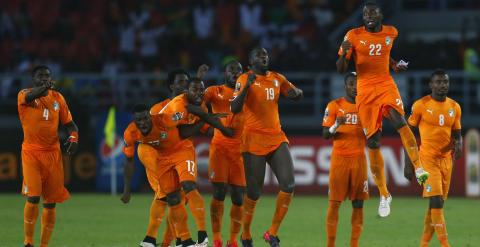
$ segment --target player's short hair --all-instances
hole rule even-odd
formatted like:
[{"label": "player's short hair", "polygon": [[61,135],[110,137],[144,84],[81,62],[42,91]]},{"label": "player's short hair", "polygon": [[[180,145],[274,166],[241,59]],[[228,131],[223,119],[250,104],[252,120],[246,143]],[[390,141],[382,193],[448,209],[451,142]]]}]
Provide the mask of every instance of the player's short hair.
[{"label": "player's short hair", "polygon": [[435,75],[448,75],[446,71],[442,69],[437,69],[433,71],[430,76],[430,80],[432,80]]},{"label": "player's short hair", "polygon": [[170,71],[167,76],[167,85],[169,86],[173,84],[175,79],[176,75],[181,74],[182,74],[186,75],[189,80],[190,78],[190,76],[187,71],[181,68],[177,68]]},{"label": "player's short hair", "polygon": [[249,64],[252,59],[254,55],[257,50],[264,49],[264,48],[260,46],[257,46],[253,48],[248,54],[248,58]]},{"label": "player's short hair", "polygon": [[381,9],[379,4],[378,4],[374,1],[367,1],[366,3],[365,1],[364,7],[372,7],[377,8],[381,13]]},{"label": "player's short hair", "polygon": [[149,111],[149,109],[146,104],[142,103],[137,103],[139,104],[136,104],[133,108],[132,112],[135,113],[141,113],[139,112]]},{"label": "player's short hair", "polygon": [[35,66],[32,70],[31,75],[32,77],[35,76],[36,72],[40,70],[46,69],[50,71],[50,68],[48,66],[44,65],[39,65]]},{"label": "player's short hair", "polygon": [[230,59],[232,60],[228,60],[228,62],[226,62],[224,66],[224,70],[226,70],[228,66],[232,64],[237,63],[241,64],[238,60],[234,59]]},{"label": "player's short hair", "polygon": [[189,80],[187,88],[190,87],[191,84],[194,83],[199,83],[204,81],[200,78],[198,77],[193,77]]},{"label": "player's short hair", "polygon": [[346,85],[348,78],[353,77],[357,77],[357,73],[353,71],[352,72],[348,72],[345,76],[344,78],[344,82]]}]

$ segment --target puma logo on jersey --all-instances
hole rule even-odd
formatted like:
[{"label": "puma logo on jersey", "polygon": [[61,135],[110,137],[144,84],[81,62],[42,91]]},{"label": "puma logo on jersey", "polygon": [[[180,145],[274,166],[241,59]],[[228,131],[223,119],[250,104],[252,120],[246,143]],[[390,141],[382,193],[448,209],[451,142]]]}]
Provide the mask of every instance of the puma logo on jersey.
[{"label": "puma logo on jersey", "polygon": [[217,94],[218,97],[222,99],[225,97],[221,94]]},{"label": "puma logo on jersey", "polygon": [[339,109],[339,111],[343,113],[344,115],[345,113],[345,111],[343,109]]},{"label": "puma logo on jersey", "polygon": [[432,115],[433,115],[433,110],[429,109],[425,110]]},{"label": "puma logo on jersey", "polygon": [[360,42],[362,45],[366,45],[366,41],[362,40],[360,40]]}]

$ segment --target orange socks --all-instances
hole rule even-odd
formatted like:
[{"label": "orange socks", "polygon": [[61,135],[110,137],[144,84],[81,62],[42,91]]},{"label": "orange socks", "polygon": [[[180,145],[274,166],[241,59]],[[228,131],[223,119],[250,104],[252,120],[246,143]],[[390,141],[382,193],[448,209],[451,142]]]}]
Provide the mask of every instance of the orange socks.
[{"label": "orange socks", "polygon": [[424,222],[424,226],[422,235],[421,240],[420,246],[423,247],[428,247],[429,242],[431,239],[435,231],[433,226],[432,225],[431,212],[429,207],[425,215]]},{"label": "orange socks", "polygon": [[280,191],[278,194],[276,204],[276,208],[272,223],[268,231],[270,235],[277,236],[278,230],[280,225],[288,211],[288,208],[291,201],[293,197],[293,193],[287,193]]},{"label": "orange socks", "polygon": [[257,201],[252,200],[246,196],[245,195],[244,202],[244,212],[242,221],[243,225],[243,230],[241,238],[244,239],[252,239],[251,232],[251,224],[253,220],[253,216],[254,214]]},{"label": "orange socks", "polygon": [[210,207],[210,211],[212,227],[213,235],[213,239],[221,241],[221,237],[222,221],[224,210],[224,202],[212,198]]},{"label": "orange socks", "polygon": [[177,232],[177,237],[181,238],[182,240],[183,241],[191,238],[191,236],[188,228],[187,219],[187,212],[184,204],[183,203],[179,203],[179,204],[170,207],[170,210],[171,218],[176,234]]},{"label": "orange socks", "polygon": [[25,204],[24,211],[24,244],[32,244],[33,246],[33,238],[35,227],[35,226],[39,211],[38,204],[34,204],[27,201]]},{"label": "orange socks", "polygon": [[353,247],[358,247],[359,245],[359,241],[361,233],[363,229],[363,208],[353,208],[351,222],[351,228],[352,226],[351,233],[351,237],[350,246]]},{"label": "orange socks", "polygon": [[202,197],[197,189],[191,191],[186,194],[186,199],[188,200],[188,204],[193,217],[196,223],[197,229],[197,231],[206,231],[205,220],[205,205]]},{"label": "orange socks", "polygon": [[431,218],[434,229],[437,235],[437,237],[442,247],[450,247],[448,240],[446,226],[443,211],[443,209],[439,208],[432,208],[431,210],[430,208],[431,214]]},{"label": "orange socks", "polygon": [[47,247],[52,234],[55,223],[56,215],[56,209],[54,208],[44,208],[42,213],[41,224],[41,242],[40,247]]},{"label": "orange socks", "polygon": [[175,229],[174,229],[171,217],[171,213],[170,211],[167,217],[166,228],[164,232],[163,238],[162,245],[167,246],[171,245],[170,244],[176,237]]},{"label": "orange socks", "polygon": [[338,213],[340,206],[341,202],[339,201],[329,201],[329,205],[327,211],[326,225],[327,237],[327,247],[331,247],[335,246],[336,233],[337,229],[338,219]]},{"label": "orange socks", "polygon": [[242,222],[242,218],[243,210],[242,206],[239,206],[232,204],[230,212],[231,223],[230,224],[230,237],[229,242],[232,243],[237,242],[237,236],[240,231],[241,226]]},{"label": "orange socks", "polygon": [[147,230],[146,235],[147,236],[154,238],[156,238],[158,233],[158,229],[162,221],[165,211],[167,207],[167,202],[154,198],[151,204],[150,211],[149,222]]},{"label": "orange socks", "polygon": [[381,196],[387,197],[391,194],[388,191],[386,184],[386,178],[384,172],[384,161],[380,149],[374,149],[368,148],[368,152],[370,163],[370,170],[373,176],[375,182],[378,188],[379,192]]},{"label": "orange socks", "polygon": [[417,142],[413,133],[410,128],[406,125],[398,129],[404,149],[411,161],[415,169],[421,167],[419,159]]}]

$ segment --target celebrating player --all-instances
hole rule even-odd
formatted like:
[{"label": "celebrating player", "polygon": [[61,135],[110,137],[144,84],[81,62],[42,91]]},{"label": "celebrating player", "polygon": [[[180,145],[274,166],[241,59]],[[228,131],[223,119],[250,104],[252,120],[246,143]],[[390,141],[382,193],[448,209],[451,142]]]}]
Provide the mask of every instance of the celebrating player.
[{"label": "celebrating player", "polygon": [[221,229],[224,206],[225,194],[230,187],[232,206],[230,212],[230,236],[226,247],[237,247],[237,236],[241,226],[243,197],[245,189],[245,179],[243,163],[241,152],[239,148],[241,144],[241,133],[242,123],[241,114],[233,115],[230,111],[230,100],[232,99],[237,79],[242,72],[242,67],[240,63],[236,61],[232,61],[226,65],[225,72],[225,84],[218,86],[212,86],[206,89],[205,96],[205,102],[211,105],[213,113],[224,113],[229,112],[229,116],[222,121],[225,126],[229,126],[235,129],[235,136],[232,138],[225,137],[219,130],[215,130],[213,138],[210,146],[209,178],[213,186],[213,197],[210,207],[210,211],[214,241],[212,247],[222,247]]},{"label": "celebrating player", "polygon": [[278,109],[278,102],[280,93],[291,100],[297,101],[302,98],[303,92],[292,84],[281,74],[268,70],[269,58],[267,51],[263,48],[254,48],[249,55],[250,71],[243,74],[238,78],[233,100],[231,104],[231,109],[234,114],[241,112],[244,114],[244,125],[242,139],[242,151],[247,187],[247,195],[244,202],[244,208],[242,241],[243,247],[254,246],[250,229],[256,204],[262,191],[267,161],[273,171],[279,183],[280,189],[277,199],[276,208],[270,228],[264,233],[263,238],[272,246],[279,246],[278,230],[281,223],[288,210],[289,205],[293,195],[295,184],[292,158],[288,146],[288,140],[281,128]]},{"label": "celebrating player", "polygon": [[428,173],[423,169],[418,156],[418,149],[416,141],[412,132],[408,126],[404,117],[404,112],[402,100],[395,83],[389,72],[389,66],[398,71],[408,69],[404,61],[397,62],[390,58],[390,53],[394,40],[399,34],[394,26],[381,25],[383,16],[379,6],[369,2],[363,7],[363,16],[364,26],[350,30],[345,36],[338,53],[339,57],[336,64],[339,72],[344,73],[348,68],[348,64],[353,55],[358,77],[357,94],[356,101],[359,118],[366,136],[370,163],[370,169],[381,196],[378,213],[382,218],[390,215],[390,205],[392,198],[387,189],[383,158],[380,151],[380,143],[383,117],[387,117],[400,135],[403,145],[415,168],[415,173],[418,183],[422,184],[428,179]]},{"label": "celebrating player", "polygon": [[43,210],[41,220],[41,231],[40,246],[47,247],[56,221],[56,203],[61,203],[69,198],[69,194],[64,185],[64,175],[62,157],[57,130],[60,122],[67,129],[69,136],[66,145],[68,154],[74,154],[78,146],[78,129],[72,118],[66,102],[62,95],[53,89],[53,83],[50,69],[45,66],[36,66],[32,72],[33,88],[21,90],[18,95],[18,111],[24,135],[21,154],[22,154],[23,185],[22,192],[28,197],[24,210],[24,246],[33,247],[33,237],[39,209],[40,196],[43,196]]},{"label": "celebrating player", "polygon": [[327,139],[333,138],[333,148],[331,156],[329,184],[329,204],[327,214],[326,226],[327,232],[327,246],[331,247],[335,246],[336,233],[338,220],[338,214],[341,203],[348,197],[352,202],[353,211],[351,221],[352,226],[350,246],[358,246],[360,236],[363,226],[363,201],[368,199],[368,180],[366,159],[364,151],[365,149],[365,138],[361,127],[355,102],[356,90],[356,73],[352,72],[346,75],[345,80],[345,86],[346,96],[332,101],[327,105],[323,121],[323,137]]},{"label": "celebrating player", "polygon": [[[418,127],[421,141],[420,150],[420,159],[425,169],[430,175],[428,181],[424,184],[423,197],[429,198],[429,206],[425,216],[423,233],[420,246],[427,246],[435,231],[440,242],[441,246],[449,246],[443,210],[443,206],[444,202],[447,198],[450,184],[452,169],[452,155],[455,160],[460,158],[462,150],[461,121],[461,109],[459,104],[452,99],[447,97],[449,89],[449,76],[444,70],[436,70],[431,75],[429,84],[431,89],[431,95],[426,96],[416,101],[412,107],[412,113],[408,120],[409,125],[413,127]],[[408,157],[406,157],[405,176],[411,181],[413,172]]]}]

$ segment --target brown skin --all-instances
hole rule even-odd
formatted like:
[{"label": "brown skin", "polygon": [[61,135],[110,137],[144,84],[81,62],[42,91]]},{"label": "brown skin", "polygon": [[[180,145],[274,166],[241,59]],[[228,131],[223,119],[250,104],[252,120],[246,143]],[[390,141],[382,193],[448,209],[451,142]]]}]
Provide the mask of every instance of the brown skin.
[{"label": "brown skin", "polygon": [[173,98],[181,94],[186,92],[188,83],[188,76],[185,74],[176,74],[175,77],[173,84],[170,85],[170,90],[172,91],[172,95],[171,98]]},{"label": "brown skin", "polygon": [[241,64],[237,61],[232,61],[226,66],[224,75],[225,79],[225,85],[229,87],[234,89],[235,87],[236,82],[239,76],[243,73],[243,69]]},{"label": "brown skin", "polygon": [[[349,76],[345,82],[345,99],[350,103],[355,104],[355,99],[357,92],[356,88],[357,82],[357,77],[355,76]],[[328,127],[323,127],[323,130],[322,135],[325,139],[329,139],[333,137],[335,134],[331,134]],[[340,126],[341,125],[345,123],[346,119],[344,116],[337,116],[336,120]]]}]

